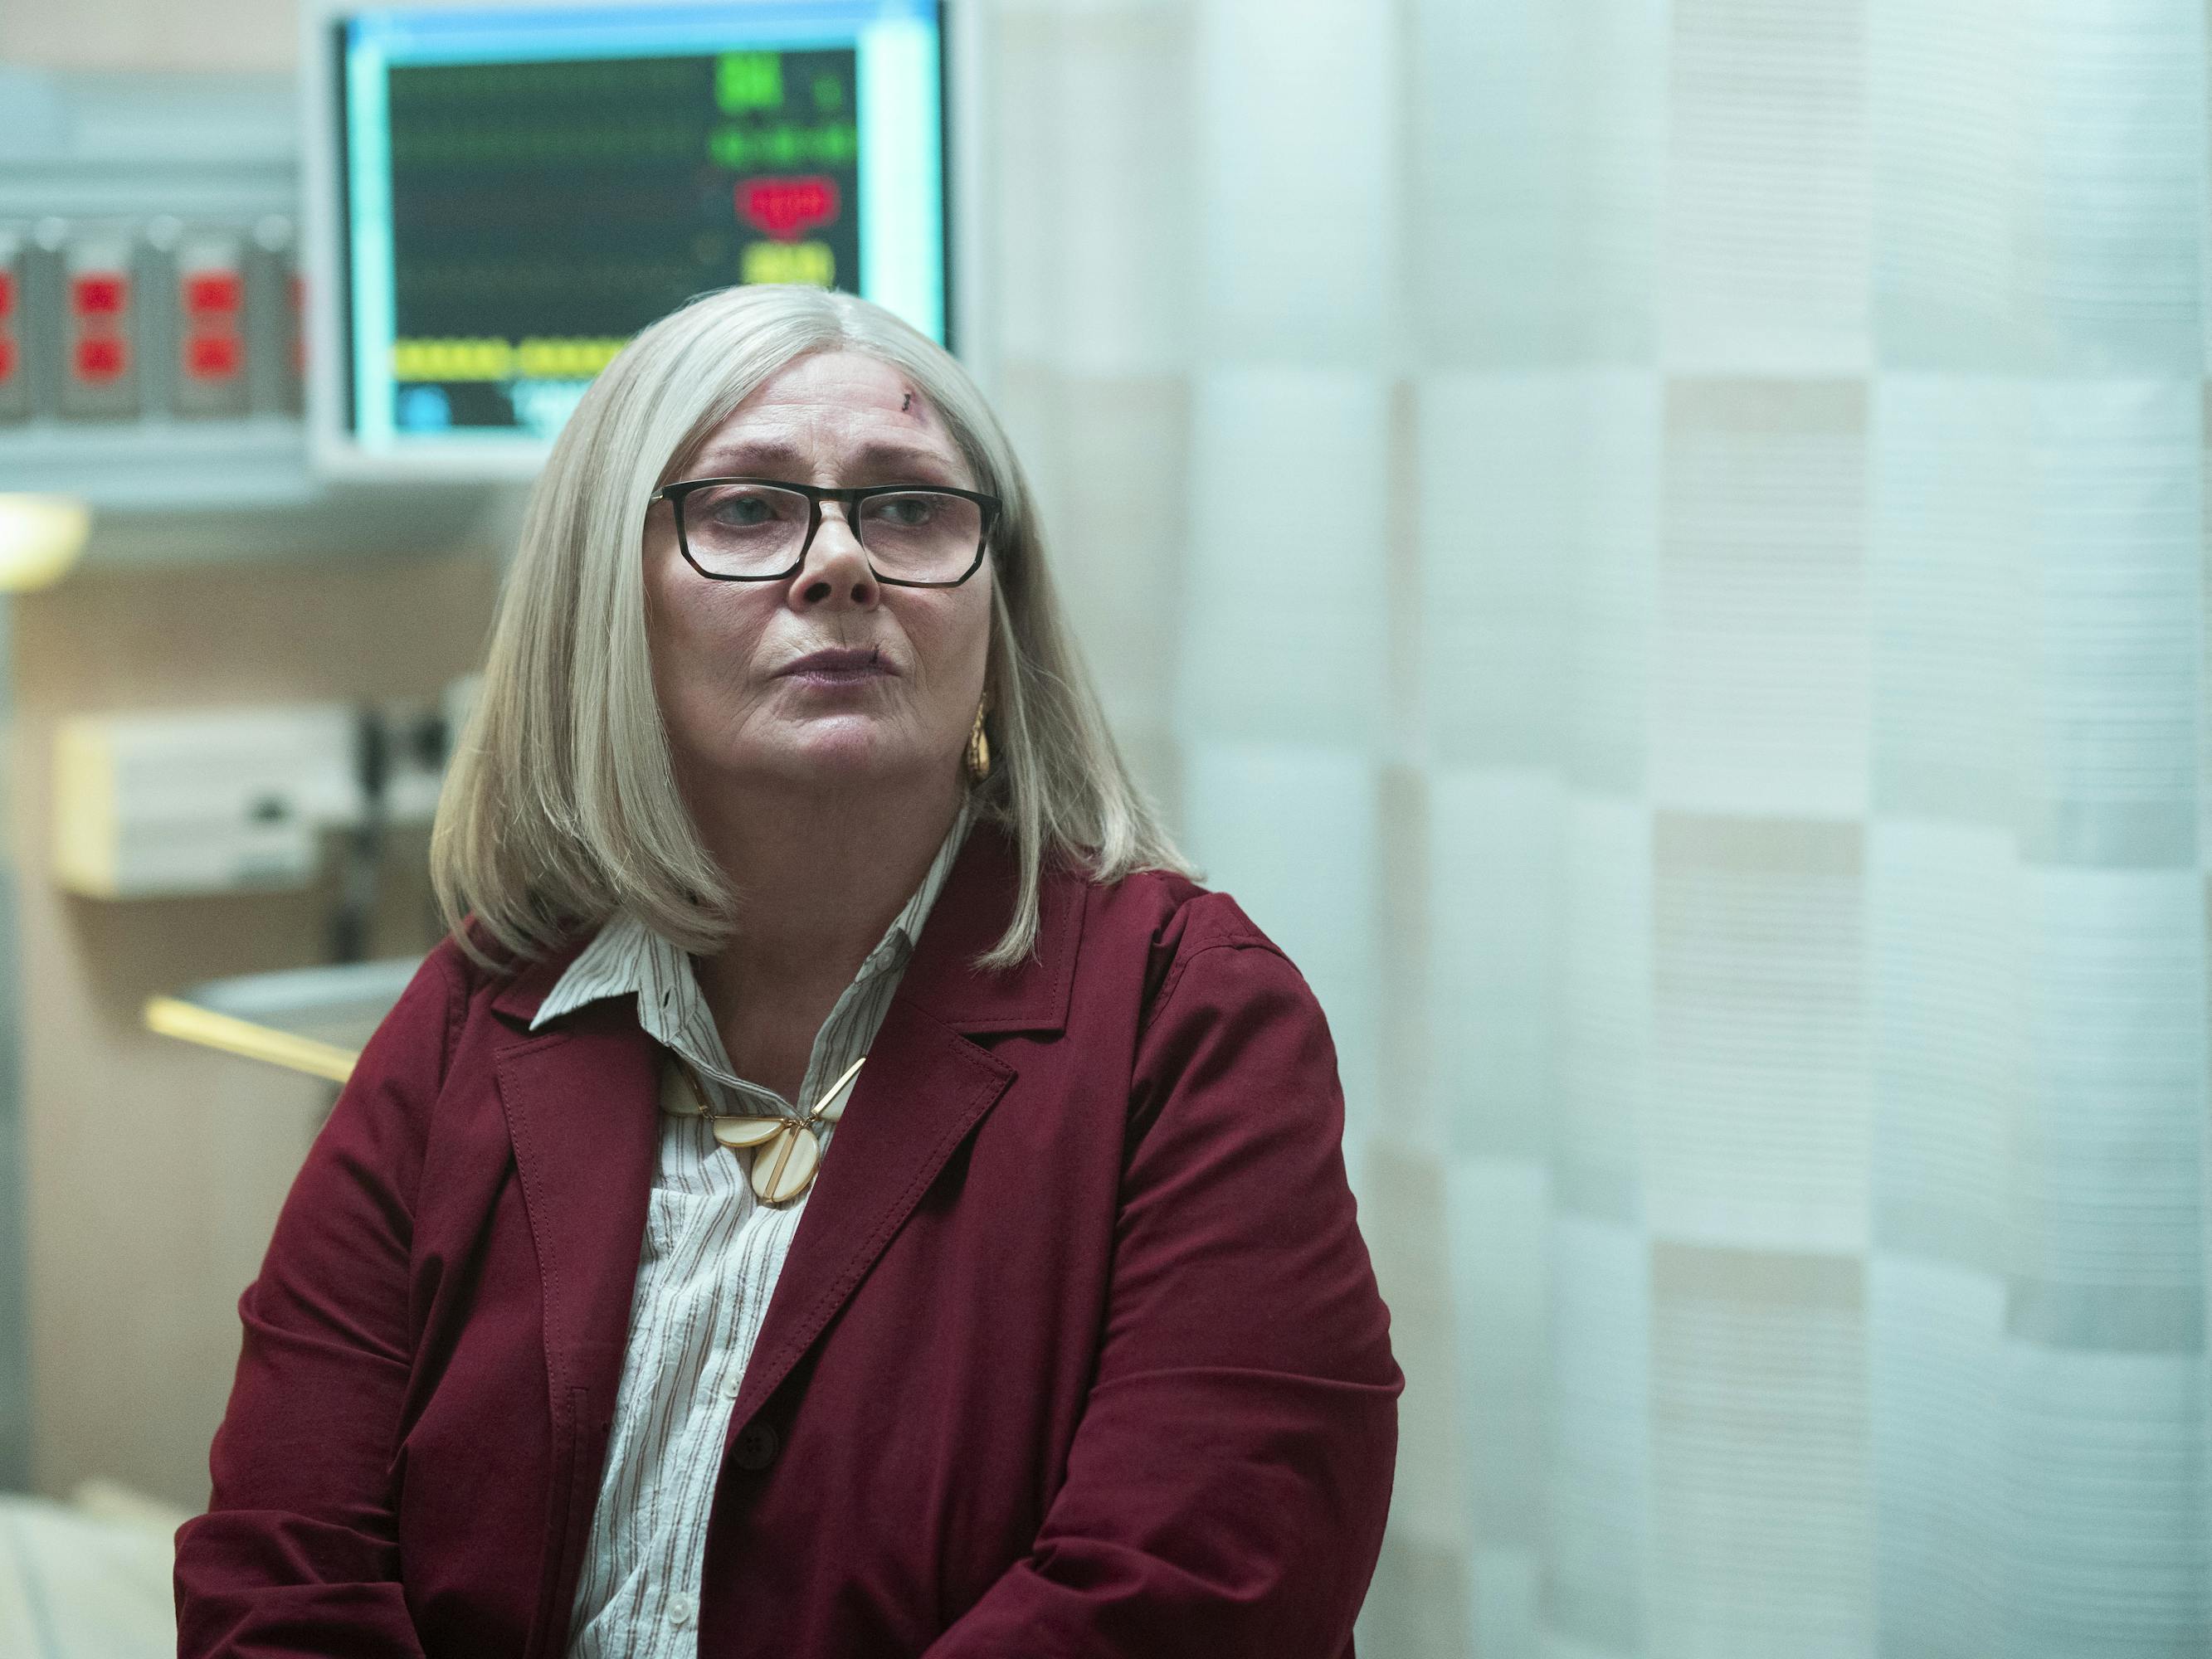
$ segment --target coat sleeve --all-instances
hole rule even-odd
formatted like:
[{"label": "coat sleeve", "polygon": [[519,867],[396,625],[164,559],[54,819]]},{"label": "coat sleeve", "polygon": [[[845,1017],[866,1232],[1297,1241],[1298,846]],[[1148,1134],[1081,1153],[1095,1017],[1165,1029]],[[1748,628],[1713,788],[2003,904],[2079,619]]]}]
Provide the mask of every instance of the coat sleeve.
[{"label": "coat sleeve", "polygon": [[294,1182],[258,1277],[240,1299],[243,1345],[226,1414],[212,1445],[210,1509],[179,1530],[174,1575],[180,1658],[422,1659],[399,1576],[392,1471],[412,1348],[409,1305],[411,1218],[428,1115],[442,1078],[462,988],[448,949],[431,957],[369,1043]]},{"label": "coat sleeve", "polygon": [[1392,1483],[1401,1381],[1341,1159],[1343,1109],[1333,1048],[1321,1011],[1295,968],[1256,933],[1185,953],[1163,988],[1139,1047],[1102,1355],[1059,1490],[1030,1551],[927,1649],[927,1659],[1323,1659],[1344,1653],[1377,1557]]}]

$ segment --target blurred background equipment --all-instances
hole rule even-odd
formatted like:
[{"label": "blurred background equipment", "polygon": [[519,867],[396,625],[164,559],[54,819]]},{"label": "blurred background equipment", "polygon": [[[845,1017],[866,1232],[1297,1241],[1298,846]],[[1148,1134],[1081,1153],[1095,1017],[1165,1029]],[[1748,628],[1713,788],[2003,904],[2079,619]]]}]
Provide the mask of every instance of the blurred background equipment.
[{"label": "blurred background equipment", "polygon": [[[58,884],[82,897],[116,900],[261,892],[314,886],[333,862],[326,966],[243,975],[148,1000],[145,1018],[151,1031],[343,1083],[362,1046],[412,977],[420,953],[367,962],[391,830],[426,828],[433,817],[453,733],[465,720],[475,679],[457,681],[440,700],[363,708],[331,704],[78,717],[63,721],[55,731],[52,867]],[[422,935],[434,936],[436,921],[425,912]]]},{"label": "blurred background equipment", "polygon": [[[66,76],[5,67],[0,79],[10,112],[0,131],[0,416],[12,422],[213,421],[240,457],[264,451],[288,428],[272,417],[299,412],[303,371],[296,260],[296,137],[281,79],[232,75],[205,84],[174,77]],[[51,432],[41,461],[67,458],[65,429]]]},{"label": "blurred background equipment", "polygon": [[312,475],[301,412],[306,359],[297,228],[301,208],[296,93],[290,76],[240,73],[205,76],[50,71],[0,63],[0,491],[72,497],[97,514],[99,528],[86,547],[95,565],[446,549],[476,534],[488,500],[479,487],[374,493],[327,484]]},{"label": "blurred background equipment", "polygon": [[55,732],[53,868],[63,887],[85,896],[115,899],[306,885],[319,864],[319,831],[358,818],[363,807],[354,763],[351,711],[331,705],[300,710],[255,709],[148,715],[77,716]]},{"label": "blurred background equipment", "polygon": [[0,494],[0,592],[33,592],[52,585],[73,567],[90,537],[91,514],[84,503],[71,497],[33,494]]},{"label": "blurred background equipment", "polygon": [[398,1000],[420,965],[420,957],[411,957],[234,977],[149,1000],[144,1012],[147,1027],[160,1034],[337,1083],[346,1082],[368,1039]]},{"label": "blurred background equipment", "polygon": [[942,342],[949,333],[942,32],[937,0],[762,0],[572,9],[324,0],[307,13],[307,176],[317,351],[335,367],[311,389],[318,456],[349,476],[528,476],[592,378],[631,335],[697,294],[735,282],[805,283],[865,295]]},{"label": "blurred background equipment", "polygon": [[59,884],[81,896],[114,899],[237,892],[309,884],[324,863],[329,831],[374,831],[391,824],[427,825],[434,813],[449,742],[446,715],[436,700],[372,709],[329,704],[75,716],[54,733],[53,866]]}]

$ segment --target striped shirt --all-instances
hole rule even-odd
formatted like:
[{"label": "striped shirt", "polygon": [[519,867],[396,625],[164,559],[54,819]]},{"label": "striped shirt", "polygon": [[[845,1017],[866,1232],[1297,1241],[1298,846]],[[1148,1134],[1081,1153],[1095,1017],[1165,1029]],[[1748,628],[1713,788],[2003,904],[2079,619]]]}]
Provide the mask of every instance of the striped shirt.
[{"label": "striped shirt", "polygon": [[[696,1623],[707,1528],[729,1415],[807,1195],[775,1206],[757,1199],[748,1176],[750,1154],[722,1150],[702,1117],[665,1115],[606,1464],[573,1610],[569,1659],[688,1659],[697,1653]],[[533,1029],[597,999],[635,994],[643,1029],[692,1065],[724,1111],[790,1114],[793,1103],[736,1075],[687,955],[629,916],[611,919],[558,981],[532,1021]],[[963,806],[921,883],[837,1001],[814,1040],[800,1092],[808,1105],[871,1045],[971,821]],[[822,1125],[825,1155],[835,1125]]]}]

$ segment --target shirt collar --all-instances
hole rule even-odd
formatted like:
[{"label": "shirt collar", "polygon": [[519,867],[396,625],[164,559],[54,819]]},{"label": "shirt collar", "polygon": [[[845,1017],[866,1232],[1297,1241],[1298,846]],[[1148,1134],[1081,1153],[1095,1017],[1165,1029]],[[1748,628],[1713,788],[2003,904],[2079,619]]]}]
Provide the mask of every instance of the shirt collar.
[{"label": "shirt collar", "polygon": [[[590,1002],[635,994],[641,1025],[665,1045],[687,1050],[694,1045],[684,1039],[703,1014],[703,1002],[690,957],[633,915],[623,911],[611,917],[556,981],[529,1024],[532,1031]],[[923,878],[856,974],[856,981],[902,964],[911,953],[974,820],[973,804],[964,800]]]}]

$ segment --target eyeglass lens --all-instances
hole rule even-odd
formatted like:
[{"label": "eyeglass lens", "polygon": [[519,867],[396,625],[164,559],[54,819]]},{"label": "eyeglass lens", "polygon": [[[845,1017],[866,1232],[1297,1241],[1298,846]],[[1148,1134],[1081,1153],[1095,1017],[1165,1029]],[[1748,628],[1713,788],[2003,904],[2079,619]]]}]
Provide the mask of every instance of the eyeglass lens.
[{"label": "eyeglass lens", "polygon": [[[683,498],[685,538],[691,557],[709,573],[737,576],[769,575],[788,569],[798,562],[810,520],[810,501],[798,493],[758,484],[718,484],[690,492]],[[880,574],[918,581],[951,580],[962,575],[975,561],[982,537],[982,508],[963,496],[922,489],[866,496],[848,515],[860,544]]]}]

